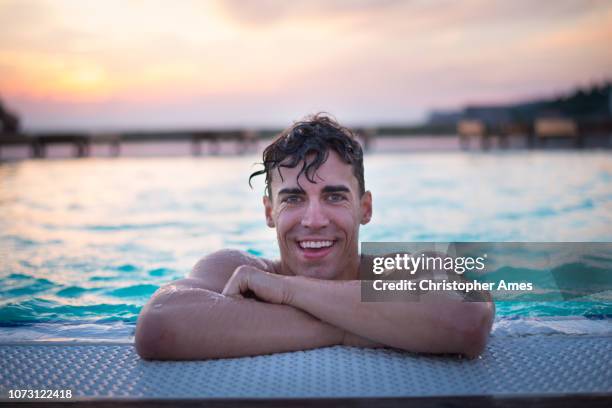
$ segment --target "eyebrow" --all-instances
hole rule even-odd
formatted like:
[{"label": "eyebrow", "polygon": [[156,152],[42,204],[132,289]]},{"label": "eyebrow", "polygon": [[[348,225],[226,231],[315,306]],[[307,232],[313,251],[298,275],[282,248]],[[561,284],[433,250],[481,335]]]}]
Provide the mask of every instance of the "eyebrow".
[{"label": "eyebrow", "polygon": [[[350,189],[343,185],[332,185],[330,186],[325,186],[322,190],[323,193],[336,193],[341,192],[350,193]],[[294,188],[284,188],[279,191],[277,195],[294,194],[302,195],[306,194],[304,190],[300,188]]]},{"label": "eyebrow", "polygon": [[282,188],[278,193],[279,196],[285,194],[305,194],[305,192],[303,189],[299,188]]},{"label": "eyebrow", "polygon": [[332,193],[343,192],[350,193],[350,189],[347,187],[343,185],[334,185],[330,186],[325,186],[322,190],[323,193]]}]

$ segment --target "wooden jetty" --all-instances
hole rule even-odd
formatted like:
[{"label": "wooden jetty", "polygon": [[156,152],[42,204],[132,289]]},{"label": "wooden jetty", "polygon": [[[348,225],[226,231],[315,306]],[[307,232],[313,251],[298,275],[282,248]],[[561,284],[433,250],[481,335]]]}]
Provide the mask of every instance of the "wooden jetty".
[{"label": "wooden jetty", "polygon": [[[428,125],[404,127],[353,128],[366,151],[371,149],[374,141],[380,137],[458,137],[459,146],[463,149],[471,148],[471,140],[477,140],[479,149],[488,150],[495,146],[501,149],[509,148],[509,139],[522,138],[524,148],[548,148],[562,145],[566,147],[579,148],[589,147],[612,148],[612,120],[602,120],[583,123],[568,119],[541,118],[532,123],[504,123],[491,125],[477,119],[467,119],[459,120],[456,125]],[[164,142],[185,141],[190,144],[190,151],[193,156],[204,155],[204,145],[208,148],[206,153],[214,155],[220,153],[221,142],[233,142],[238,154],[256,150],[257,142],[261,140],[269,140],[281,131],[280,129],[247,130],[237,129],[224,130],[196,130],[182,131],[103,133],[78,133],[74,132],[32,133],[23,134],[6,132],[0,133],[0,160],[3,147],[19,145],[29,147],[30,157],[37,158],[46,158],[50,145],[65,144],[73,146],[74,157],[90,157],[93,145],[109,145],[111,156],[120,156],[123,145],[151,142]],[[558,142],[562,140],[570,140],[569,145]]]},{"label": "wooden jetty", "polygon": [[535,121],[534,127],[535,135],[540,141],[546,145],[550,140],[557,139],[572,139],[575,147],[582,147],[583,141],[577,125],[576,121],[570,119],[558,118],[540,118]]},{"label": "wooden jetty", "polygon": [[[75,157],[90,157],[93,145],[108,145],[110,149],[110,155],[115,157],[121,155],[121,144],[128,144],[154,142],[166,142],[185,141],[190,143],[190,151],[193,156],[202,156],[204,143],[208,146],[208,153],[214,155],[220,153],[221,142],[233,142],[236,147],[236,153],[241,154],[255,150],[258,141],[262,139],[269,139],[280,133],[281,129],[272,129],[256,131],[250,130],[233,129],[228,130],[205,130],[183,131],[105,133],[74,133],[62,132],[34,134],[0,133],[0,159],[2,155],[2,148],[8,146],[22,145],[29,146],[31,158],[46,158],[49,145],[67,144],[72,145]],[[357,128],[355,132],[367,151],[375,134],[375,129]]]},{"label": "wooden jetty", "polygon": [[68,144],[74,146],[74,157],[90,157],[92,145],[99,145],[104,144],[110,147],[111,156],[120,156],[122,143],[138,143],[157,142],[186,141],[190,142],[192,155],[197,156],[202,155],[202,144],[207,142],[210,146],[210,153],[215,154],[219,153],[221,142],[232,141],[236,144],[238,153],[243,153],[254,147],[259,136],[256,132],[245,130],[231,130],[213,131],[202,131],[150,132],[106,133],[89,134],[85,133],[64,133],[26,134],[4,133],[0,134],[0,159],[2,147],[13,145],[27,145],[30,149],[30,157],[37,158],[46,158],[48,146],[56,144]]},{"label": "wooden jetty", "polygon": [[521,138],[524,142],[523,146],[528,149],[561,147],[580,148],[590,147],[603,148],[612,148],[612,120],[604,120],[580,122],[570,118],[539,117],[532,123],[505,122],[492,125],[480,120],[472,119],[460,120],[457,125],[457,132],[462,149],[469,149],[472,140],[478,140],[480,149],[485,150],[491,149],[493,140],[497,140],[497,147],[504,150],[510,146],[509,138]]},{"label": "wooden jetty", "polygon": [[474,138],[479,140],[481,148],[484,150],[488,149],[489,134],[487,127],[483,121],[474,119],[463,119],[458,122],[457,127],[457,131],[461,148],[465,149],[469,148],[470,140]]}]

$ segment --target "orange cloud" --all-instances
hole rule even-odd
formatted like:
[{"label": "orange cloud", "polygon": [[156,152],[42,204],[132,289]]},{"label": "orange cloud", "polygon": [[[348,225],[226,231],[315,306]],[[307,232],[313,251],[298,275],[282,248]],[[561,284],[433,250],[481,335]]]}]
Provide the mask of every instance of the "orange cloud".
[{"label": "orange cloud", "polygon": [[[612,73],[608,41],[612,36],[612,3],[558,0],[553,8],[549,2],[492,2],[484,0],[427,2],[381,1],[308,1],[218,2],[180,1],[170,7],[165,1],[130,2],[110,0],[104,2],[0,0],[0,91],[5,100],[18,99],[27,123],[43,124],[50,117],[76,118],[80,111],[66,107],[76,104],[119,106],[118,112],[139,111],[138,121],[164,109],[159,106],[179,106],[188,118],[201,118],[202,105],[219,121],[240,118],[278,117],[278,111],[294,112],[326,109],[335,112],[354,112],[354,117],[390,118],[398,122],[405,119],[401,112],[424,110],[437,104],[452,105],[485,98],[495,100],[545,92]],[[36,117],[31,112],[54,113]],[[112,114],[97,120],[113,120]]]}]

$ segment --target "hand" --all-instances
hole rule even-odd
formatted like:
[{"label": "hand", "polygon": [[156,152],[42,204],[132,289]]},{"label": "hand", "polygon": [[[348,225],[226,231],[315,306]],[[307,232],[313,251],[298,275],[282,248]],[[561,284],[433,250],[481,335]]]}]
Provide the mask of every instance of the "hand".
[{"label": "hand", "polygon": [[254,267],[246,265],[242,265],[235,270],[223,289],[222,294],[228,296],[240,297],[248,291],[253,292],[258,299],[275,304],[289,304],[291,299],[288,282],[289,277],[282,276],[270,273]]}]

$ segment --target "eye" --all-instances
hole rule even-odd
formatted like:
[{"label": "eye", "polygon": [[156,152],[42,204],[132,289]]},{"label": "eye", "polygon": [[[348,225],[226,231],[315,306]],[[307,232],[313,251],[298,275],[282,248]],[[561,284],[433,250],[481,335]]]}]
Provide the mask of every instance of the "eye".
[{"label": "eye", "polygon": [[344,195],[336,193],[331,193],[327,198],[328,201],[333,202],[342,202],[340,201],[346,200],[345,199]]},{"label": "eye", "polygon": [[285,196],[282,200],[282,202],[285,202],[289,204],[297,204],[301,202],[303,198],[298,195],[287,195],[289,196]]}]

